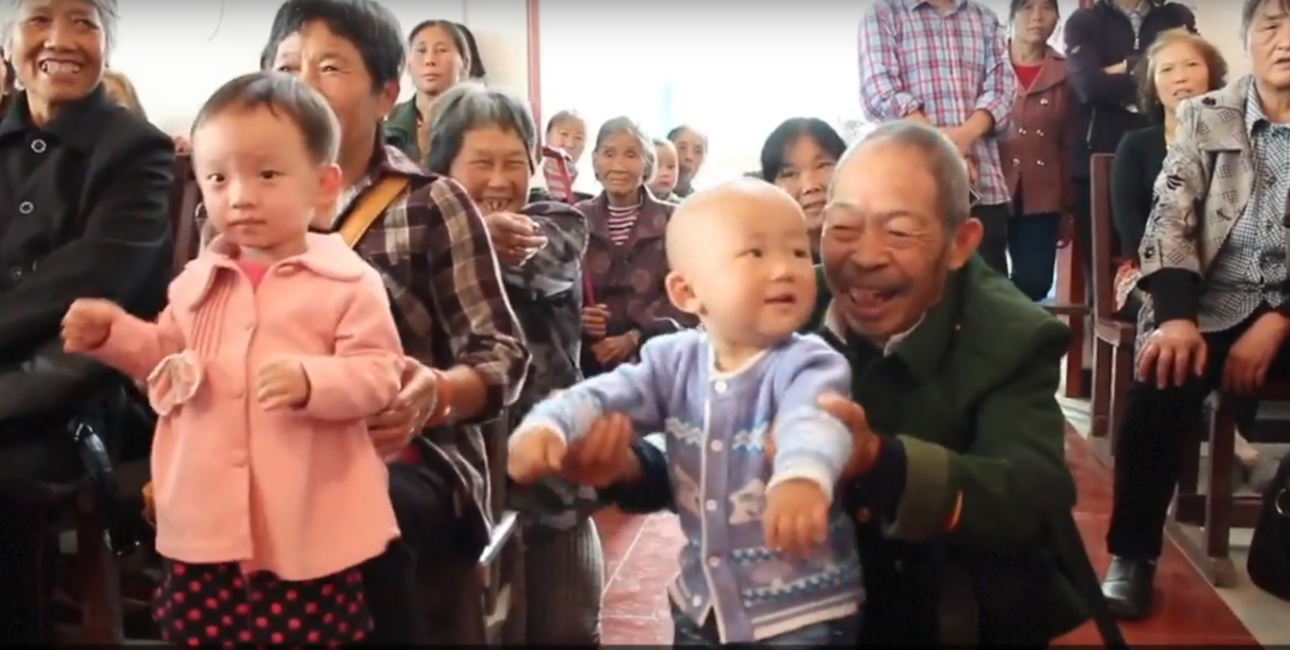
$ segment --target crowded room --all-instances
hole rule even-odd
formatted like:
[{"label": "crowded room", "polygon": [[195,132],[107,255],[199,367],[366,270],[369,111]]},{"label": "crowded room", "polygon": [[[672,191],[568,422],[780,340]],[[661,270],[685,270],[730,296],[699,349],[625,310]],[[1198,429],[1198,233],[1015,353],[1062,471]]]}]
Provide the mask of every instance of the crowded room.
[{"label": "crowded room", "polygon": [[1290,31],[1290,0],[914,0],[592,3],[569,0],[247,0],[12,0],[0,15],[0,192],[11,207],[0,222],[0,644],[36,646],[655,646],[698,647],[914,645],[1105,646],[1290,645]]}]

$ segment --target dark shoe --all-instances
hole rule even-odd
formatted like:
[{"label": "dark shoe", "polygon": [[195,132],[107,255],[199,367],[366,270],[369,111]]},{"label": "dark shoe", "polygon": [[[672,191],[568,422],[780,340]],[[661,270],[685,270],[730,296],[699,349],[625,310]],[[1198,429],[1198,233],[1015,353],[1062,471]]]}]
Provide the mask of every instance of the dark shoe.
[{"label": "dark shoe", "polygon": [[1118,619],[1134,621],[1144,619],[1150,614],[1153,598],[1153,587],[1156,565],[1154,561],[1131,559],[1113,556],[1105,578],[1102,584],[1102,590],[1110,613]]}]

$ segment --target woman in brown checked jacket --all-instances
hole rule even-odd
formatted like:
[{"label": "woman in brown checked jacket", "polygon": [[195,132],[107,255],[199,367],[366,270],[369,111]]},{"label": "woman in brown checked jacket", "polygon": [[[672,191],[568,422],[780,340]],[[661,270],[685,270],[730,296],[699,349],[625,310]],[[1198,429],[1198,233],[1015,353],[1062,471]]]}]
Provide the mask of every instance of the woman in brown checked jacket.
[{"label": "woman in brown checked jacket", "polygon": [[1052,288],[1056,255],[1074,197],[1070,169],[1074,135],[1065,59],[1047,44],[1060,18],[1057,0],[1012,0],[1009,13],[1011,62],[1017,75],[1019,96],[1010,114],[1013,131],[999,143],[1003,169],[1013,201],[1013,215],[1008,224],[1008,253],[1011,260],[1011,279],[1024,294],[1036,301],[1044,300]]}]

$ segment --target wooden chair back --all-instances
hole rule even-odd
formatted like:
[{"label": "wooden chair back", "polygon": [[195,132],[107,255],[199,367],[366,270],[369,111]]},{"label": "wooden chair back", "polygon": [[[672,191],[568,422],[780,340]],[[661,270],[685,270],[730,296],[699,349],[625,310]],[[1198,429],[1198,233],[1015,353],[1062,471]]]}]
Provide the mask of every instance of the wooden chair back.
[{"label": "wooden chair back", "polygon": [[1115,319],[1114,278],[1116,270],[1116,261],[1113,257],[1114,225],[1111,192],[1111,174],[1114,158],[1112,154],[1098,154],[1091,156],[1091,210],[1092,294],[1093,312],[1096,319]]},{"label": "wooden chair back", "polygon": [[176,274],[198,253],[200,246],[200,231],[196,220],[200,196],[193,171],[191,157],[187,152],[176,156],[176,167],[171,190],[171,221],[174,238],[174,250],[173,269]]}]

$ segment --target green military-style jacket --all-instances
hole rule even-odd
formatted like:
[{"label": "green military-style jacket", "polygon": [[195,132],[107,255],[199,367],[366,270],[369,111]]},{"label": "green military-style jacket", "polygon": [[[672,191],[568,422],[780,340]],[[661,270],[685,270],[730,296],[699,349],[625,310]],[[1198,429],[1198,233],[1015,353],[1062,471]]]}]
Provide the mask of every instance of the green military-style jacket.
[{"label": "green military-style jacket", "polygon": [[414,98],[399,104],[393,108],[382,125],[383,137],[385,143],[397,148],[419,165],[423,165],[425,154],[419,150],[416,128],[417,124],[417,111]]},{"label": "green military-style jacket", "polygon": [[[811,330],[833,333],[828,338],[850,359],[853,371],[852,398],[864,408],[871,427],[881,434],[899,436],[907,458],[905,489],[894,520],[879,529],[887,540],[914,543],[943,540],[949,568],[942,579],[952,581],[980,570],[963,561],[955,571],[955,559],[1013,549],[1043,549],[1047,527],[1042,513],[1068,511],[1075,506],[1076,489],[1065,459],[1065,417],[1056,399],[1060,378],[1060,363],[1068,347],[1070,330],[975,256],[963,269],[949,275],[943,296],[911,333],[885,353],[871,343],[847,335],[845,326],[831,321],[828,290],[821,268],[817,268],[819,295]],[[1055,586],[1055,610],[1046,612],[1045,631],[1055,637],[1086,621],[1089,615],[1071,581],[1062,577]],[[952,621],[976,620],[964,612],[942,611],[959,599],[940,598],[939,640],[950,643],[976,643],[975,630],[955,629]],[[953,593],[964,593],[953,585],[943,585]]]}]

